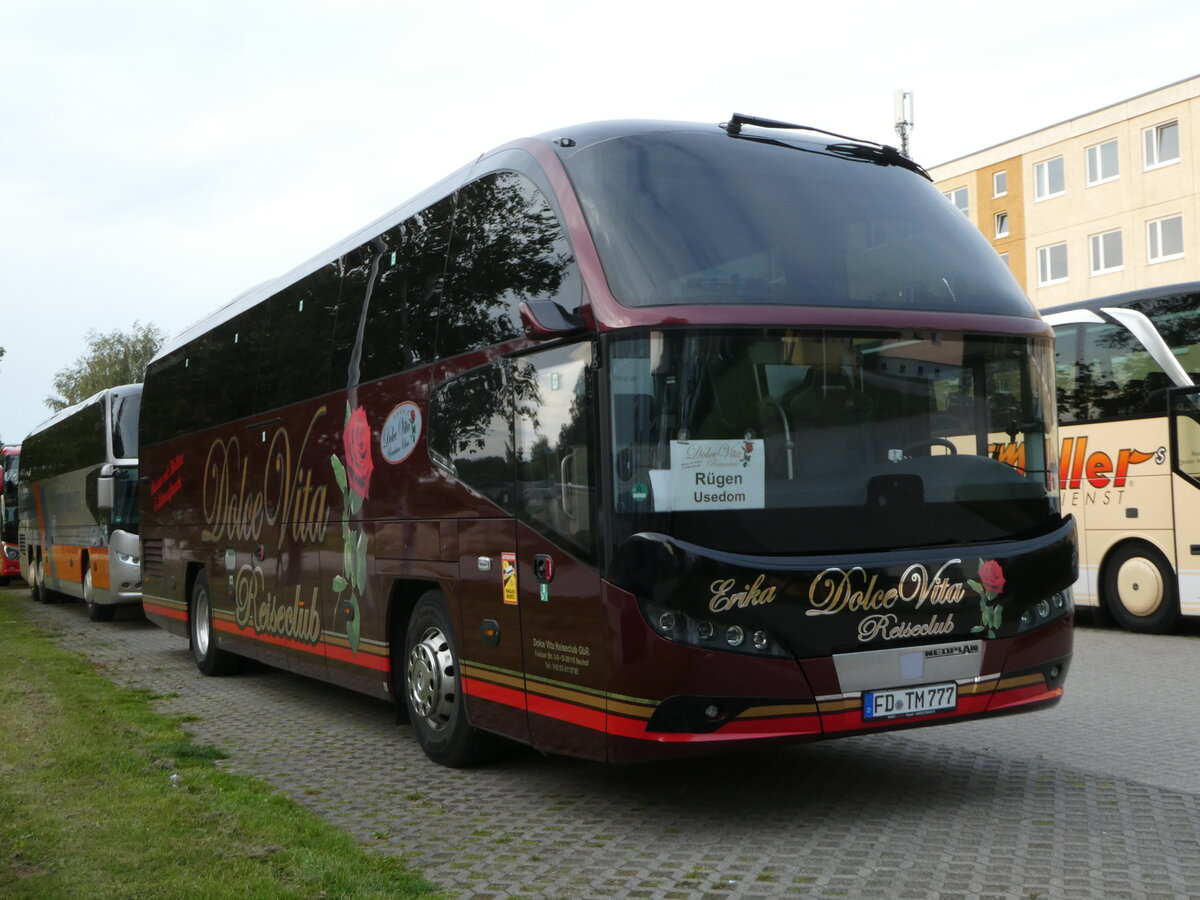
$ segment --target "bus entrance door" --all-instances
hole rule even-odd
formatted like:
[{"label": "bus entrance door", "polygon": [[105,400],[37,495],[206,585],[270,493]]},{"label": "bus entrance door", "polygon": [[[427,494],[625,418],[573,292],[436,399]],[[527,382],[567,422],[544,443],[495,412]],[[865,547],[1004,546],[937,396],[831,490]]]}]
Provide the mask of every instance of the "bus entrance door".
[{"label": "bus entrance door", "polygon": [[605,758],[605,690],[607,678],[607,634],[600,601],[600,578],[596,569],[595,386],[592,343],[584,342],[521,357],[514,372],[518,497],[517,574],[530,735],[534,745],[544,750],[597,759]]},{"label": "bus entrance door", "polygon": [[1170,397],[1170,430],[1173,504],[1175,515],[1175,534],[1179,589],[1179,611],[1186,615],[1200,615],[1200,400],[1200,387],[1173,388]]}]

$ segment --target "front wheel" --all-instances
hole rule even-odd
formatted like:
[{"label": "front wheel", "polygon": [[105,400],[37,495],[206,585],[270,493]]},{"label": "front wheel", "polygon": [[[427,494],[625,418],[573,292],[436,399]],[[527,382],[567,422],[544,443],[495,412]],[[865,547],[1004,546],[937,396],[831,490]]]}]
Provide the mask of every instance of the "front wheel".
[{"label": "front wheel", "polygon": [[462,690],[459,659],[443,596],[436,590],[424,594],[413,609],[403,643],[403,697],[418,743],[429,758],[438,763],[455,768],[480,764],[495,754],[499,742],[497,736],[475,729],[468,723]]},{"label": "front wheel", "polygon": [[45,602],[44,572],[40,558],[33,562],[30,575],[31,583],[30,587],[32,600],[39,603]]},{"label": "front wheel", "polygon": [[98,604],[95,599],[95,591],[91,569],[89,565],[84,577],[83,587],[84,599],[90,621],[103,622],[110,621],[114,618],[115,606],[108,604]]},{"label": "front wheel", "polygon": [[189,627],[191,648],[199,670],[205,675],[214,676],[231,673],[237,666],[237,656],[217,647],[213,625],[211,597],[206,571],[201,570],[197,575],[192,587],[189,615]]},{"label": "front wheel", "polygon": [[1132,632],[1149,633],[1164,633],[1174,626],[1180,614],[1175,573],[1161,552],[1148,543],[1138,541],[1123,546],[1110,558],[1105,567],[1102,586],[1104,604],[1119,626]]}]

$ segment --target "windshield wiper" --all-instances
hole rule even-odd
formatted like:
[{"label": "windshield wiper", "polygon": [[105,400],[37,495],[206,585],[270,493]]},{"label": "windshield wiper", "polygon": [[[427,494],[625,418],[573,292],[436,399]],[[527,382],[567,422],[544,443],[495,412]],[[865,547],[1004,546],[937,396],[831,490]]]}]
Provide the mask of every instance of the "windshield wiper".
[{"label": "windshield wiper", "polygon": [[748,125],[761,128],[806,131],[841,139],[850,143],[826,145],[825,149],[835,155],[865,160],[880,165],[898,166],[918,174],[932,181],[928,173],[918,164],[904,155],[895,147],[852,137],[815,127],[735,113],[729,121],[719,125],[731,136],[791,147],[795,146],[784,142],[742,133],[742,127]]}]

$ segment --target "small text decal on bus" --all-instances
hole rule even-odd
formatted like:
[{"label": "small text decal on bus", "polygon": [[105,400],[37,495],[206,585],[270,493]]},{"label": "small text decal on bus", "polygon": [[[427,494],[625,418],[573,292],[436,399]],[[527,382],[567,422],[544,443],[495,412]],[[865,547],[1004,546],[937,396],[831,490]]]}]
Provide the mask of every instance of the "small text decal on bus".
[{"label": "small text decal on bus", "polygon": [[405,401],[394,408],[388,416],[380,435],[380,447],[383,458],[388,462],[394,464],[402,462],[410,456],[420,437],[422,426],[422,420],[419,407],[413,402]]},{"label": "small text decal on bus", "polygon": [[715,613],[725,612],[735,608],[741,609],[751,605],[762,605],[774,603],[776,596],[776,586],[762,587],[766,575],[759,574],[753,583],[744,585],[740,591],[734,591],[736,580],[732,578],[715,580],[711,586],[712,595],[709,605],[709,610]]},{"label": "small text decal on bus", "polygon": [[183,464],[184,454],[180,453],[172,458],[163,472],[159,477],[151,481],[151,493],[153,501],[153,508],[156,512],[168,503],[182,488],[182,478],[179,474]]}]

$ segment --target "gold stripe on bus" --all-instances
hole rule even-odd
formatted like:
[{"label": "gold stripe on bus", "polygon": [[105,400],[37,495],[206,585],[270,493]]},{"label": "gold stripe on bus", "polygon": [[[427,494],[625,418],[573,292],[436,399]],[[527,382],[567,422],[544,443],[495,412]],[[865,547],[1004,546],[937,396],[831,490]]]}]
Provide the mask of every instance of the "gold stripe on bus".
[{"label": "gold stripe on bus", "polygon": [[[384,657],[388,656],[388,646],[377,642],[360,639],[356,652],[362,654]],[[338,633],[322,632],[322,638],[325,643],[331,646],[347,650],[351,650],[349,639],[343,635]]]},{"label": "gold stripe on bus", "polygon": [[188,609],[188,603],[164,597],[157,596],[149,594],[143,594],[143,599],[148,600],[158,605],[176,610],[185,611]]},{"label": "gold stripe on bus", "polygon": [[993,692],[999,675],[993,675],[958,684],[958,691],[959,695],[974,695]]},{"label": "gold stripe on bus", "polygon": [[463,675],[481,681],[489,682],[521,690],[525,690],[525,681],[523,677],[506,674],[494,669],[486,669],[471,665],[464,664],[461,668]]},{"label": "gold stripe on bus", "polygon": [[861,709],[862,705],[861,697],[854,697],[832,700],[818,700],[817,705],[819,711],[826,714],[839,712],[850,711]]},{"label": "gold stripe on bus", "polygon": [[632,718],[645,719],[649,719],[653,714],[657,705],[649,705],[631,704],[609,698],[606,709],[610,712]]},{"label": "gold stripe on bus", "polygon": [[539,694],[579,705],[602,710],[607,709],[607,703],[605,698],[590,695],[581,691],[560,687],[556,685],[530,681],[526,690]]},{"label": "gold stripe on bus", "polygon": [[1044,676],[1039,673],[1034,673],[1026,675],[1010,677],[1002,679],[996,686],[996,690],[1005,690],[1045,683]]},{"label": "gold stripe on bus", "polygon": [[800,704],[787,704],[749,707],[735,718],[742,719],[748,719],[778,717],[816,714],[818,710],[817,703],[804,703]]},{"label": "gold stripe on bus", "polygon": [[591,708],[604,710],[631,718],[648,719],[654,712],[658,705],[657,701],[645,700],[583,688],[572,687],[561,682],[525,675],[519,672],[478,663],[464,663],[461,668],[464,674],[470,677],[524,691],[533,690],[538,693]]}]

